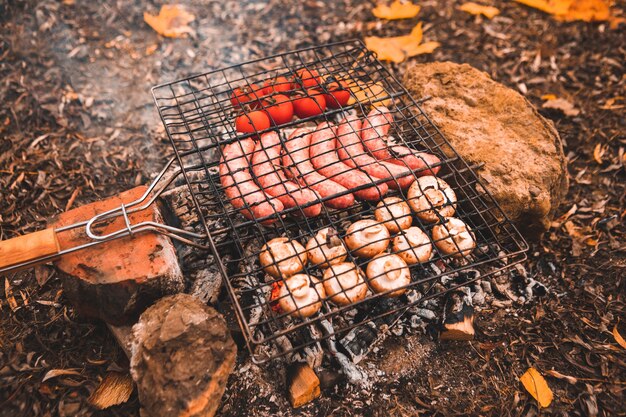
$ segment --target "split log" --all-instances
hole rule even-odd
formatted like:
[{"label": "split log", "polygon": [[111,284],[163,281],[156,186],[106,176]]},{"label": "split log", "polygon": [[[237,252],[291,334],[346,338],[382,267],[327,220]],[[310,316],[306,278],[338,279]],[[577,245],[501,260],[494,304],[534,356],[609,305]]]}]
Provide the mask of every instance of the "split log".
[{"label": "split log", "polygon": [[464,293],[460,291],[453,291],[446,297],[439,335],[440,340],[473,340],[475,332],[473,325],[474,319],[474,310],[471,304],[466,298]]},{"label": "split log", "polygon": [[[141,312],[160,297],[182,291],[184,287],[183,277],[172,242],[167,236],[152,232],[146,232],[110,241],[62,256],[55,264],[61,278],[66,296],[81,314],[102,319],[108,323],[119,325],[135,322]],[[56,228],[90,219],[96,215],[136,200],[144,194],[146,187],[142,186],[127,191],[117,196],[76,208],[61,214],[53,220],[51,226]],[[60,249],[66,249],[92,241],[85,233],[86,228],[83,227],[57,233]],[[144,221],[163,222],[160,210],[156,203],[144,210],[129,214],[130,224],[136,224]],[[108,221],[97,232],[106,234],[125,229],[125,220],[121,217]]]},{"label": "split log", "polygon": [[192,296],[185,294],[177,294],[160,300],[142,314],[138,323],[133,326],[131,353],[131,374],[137,385],[142,417],[168,416],[179,417],[213,416],[218,408],[229,376],[235,364],[237,349],[229,333],[223,317],[211,307],[207,306]]},{"label": "split log", "polygon": [[311,367],[305,363],[294,363],[288,371],[288,382],[289,386],[288,391],[288,397],[292,407],[297,408],[302,406],[321,396],[320,383],[319,379]]}]

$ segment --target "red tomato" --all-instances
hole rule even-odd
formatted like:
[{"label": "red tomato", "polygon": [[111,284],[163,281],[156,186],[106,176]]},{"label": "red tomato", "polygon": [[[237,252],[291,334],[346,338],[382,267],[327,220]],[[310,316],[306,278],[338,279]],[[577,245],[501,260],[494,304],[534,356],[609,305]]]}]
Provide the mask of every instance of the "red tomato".
[{"label": "red tomato", "polygon": [[292,120],[294,112],[294,108],[292,103],[288,97],[282,94],[277,94],[263,100],[262,104],[262,108],[267,114],[272,125],[281,125],[287,123]]},{"label": "red tomato", "polygon": [[273,93],[287,93],[293,89],[292,82],[286,77],[282,76],[278,76],[272,78],[265,81],[263,85],[263,95],[270,95]]},{"label": "red tomato", "polygon": [[347,83],[343,81],[332,81],[326,84],[326,88],[329,92],[324,94],[324,97],[329,108],[336,109],[344,106],[348,103],[351,94],[349,89]]},{"label": "red tomato", "polygon": [[318,91],[313,89],[309,89],[306,96],[303,96],[294,100],[293,105],[295,113],[299,118],[304,118],[322,114],[326,108],[326,101],[324,98],[323,94]]},{"label": "red tomato", "polygon": [[312,87],[316,87],[320,85],[320,78],[318,72],[314,70],[303,69],[296,71],[296,82],[300,82],[299,84],[303,86],[306,89]]},{"label": "red tomato", "polygon": [[233,107],[237,108],[247,104],[253,107],[258,106],[258,101],[262,96],[260,87],[255,84],[251,84],[250,86],[237,87],[232,92],[230,100]]},{"label": "red tomato", "polygon": [[243,114],[237,117],[235,123],[237,131],[243,133],[252,133],[260,131],[266,129],[270,127],[270,121],[267,115],[264,111],[256,110],[258,111],[253,111],[246,114]]}]

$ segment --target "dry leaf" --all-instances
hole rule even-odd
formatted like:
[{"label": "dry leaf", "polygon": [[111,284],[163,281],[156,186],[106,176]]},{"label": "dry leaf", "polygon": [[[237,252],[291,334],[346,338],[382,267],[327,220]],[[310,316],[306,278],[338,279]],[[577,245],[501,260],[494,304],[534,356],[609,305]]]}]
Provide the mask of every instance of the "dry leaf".
[{"label": "dry leaf", "polygon": [[580,110],[575,108],[572,103],[564,99],[560,98],[550,99],[543,103],[542,108],[546,108],[559,110],[565,114],[566,116],[570,116],[574,117],[580,114]]},{"label": "dry leaf", "polygon": [[602,106],[599,108],[606,110],[612,110],[621,109],[625,107],[626,107],[626,105],[622,104],[614,104],[619,100],[623,101],[624,97],[620,96],[616,96],[606,101],[606,103]]},{"label": "dry leaf", "polygon": [[489,19],[491,19],[497,15],[500,14],[500,10],[496,7],[488,6],[481,5],[473,2],[468,2],[460,6],[459,9],[468,13],[475,15],[483,15]]},{"label": "dry leaf", "polygon": [[68,375],[80,375],[80,371],[79,373],[76,369],[52,369],[46,373],[42,381],[43,382],[47,381],[47,380],[61,376]]},{"label": "dry leaf", "polygon": [[565,379],[568,383],[572,384],[576,384],[578,381],[575,377],[569,376],[562,374],[557,371],[553,370],[549,370],[545,372],[551,376],[555,377],[559,379]]},{"label": "dry leaf", "polygon": [[374,15],[378,18],[390,20],[413,18],[420,12],[420,6],[416,5],[409,1],[404,3],[398,0],[396,0],[388,6],[379,3],[372,11]]},{"label": "dry leaf", "polygon": [[195,20],[195,16],[185,10],[183,6],[179,5],[162,5],[159,15],[155,16],[144,11],[144,21],[154,29],[158,33],[163,36],[177,38],[189,33],[193,33],[193,31],[187,24]]},{"label": "dry leaf", "polygon": [[541,98],[543,100],[553,100],[557,99],[557,96],[553,94],[544,94],[546,95],[542,95]]},{"label": "dry leaf", "polygon": [[377,37],[366,37],[365,41],[367,48],[377,54],[378,59],[398,63],[402,62],[410,57],[426,53],[432,53],[440,44],[436,42],[430,42],[420,45],[423,36],[422,29],[422,24],[420,21],[413,29],[409,35],[385,38]]},{"label": "dry leaf", "polygon": [[519,378],[526,390],[530,393],[533,398],[538,401],[539,405],[544,408],[548,407],[551,403],[553,399],[553,394],[546,381],[540,373],[536,369],[531,367]]},{"label": "dry leaf", "polygon": [[10,283],[9,284],[8,278],[5,278],[5,296],[6,300],[10,307],[12,311],[14,311],[18,308],[18,304],[13,294]]},{"label": "dry leaf", "polygon": [[602,158],[606,151],[606,148],[603,147],[602,144],[598,143],[594,148],[593,156],[595,161],[601,166],[603,162]]},{"label": "dry leaf", "polygon": [[616,29],[619,24],[624,22],[624,18],[619,18],[612,16],[609,6],[610,4],[608,0],[514,0],[517,2],[553,15],[557,20],[564,21],[573,21],[577,20],[590,21],[609,21],[612,29]]},{"label": "dry leaf", "polygon": [[626,349],[626,342],[619,332],[616,324],[613,329],[612,333],[617,343],[625,349]]},{"label": "dry leaf", "polygon": [[357,101],[366,103],[371,102],[374,107],[385,106],[389,106],[391,103],[391,98],[384,88],[381,83],[372,83],[350,82],[347,84],[353,93],[348,102],[349,105],[356,103]]},{"label": "dry leaf", "polygon": [[116,405],[124,403],[130,398],[134,388],[132,379],[129,373],[109,372],[102,381],[96,390],[91,395],[88,400],[91,405],[101,410]]}]

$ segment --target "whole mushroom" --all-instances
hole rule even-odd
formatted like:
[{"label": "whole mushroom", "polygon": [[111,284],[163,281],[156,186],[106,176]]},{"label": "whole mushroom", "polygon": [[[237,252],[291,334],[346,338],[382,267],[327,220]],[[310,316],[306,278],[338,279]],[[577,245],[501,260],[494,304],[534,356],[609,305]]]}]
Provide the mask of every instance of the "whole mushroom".
[{"label": "whole mushroom", "polygon": [[439,221],[439,216],[444,217],[450,217],[454,215],[457,201],[456,195],[451,187],[443,180],[434,176],[425,176],[417,179],[410,187],[408,193],[408,203],[412,209],[421,220],[432,223]]},{"label": "whole mushroom", "polygon": [[341,263],[347,258],[347,250],[342,240],[338,235],[335,229],[327,227],[318,231],[315,236],[308,240],[306,247],[308,258],[312,264],[321,268],[327,268],[329,265]]},{"label": "whole mushroom", "polygon": [[345,242],[350,250],[357,256],[362,257],[371,258],[386,250],[389,244],[390,234],[386,227],[372,219],[361,220],[351,224],[348,228],[345,238]]},{"label": "whole mushroom", "polygon": [[[404,260],[397,255],[384,253],[377,256],[369,262],[366,272],[369,282],[374,291],[378,293],[392,291],[386,295],[388,297],[395,297],[399,296],[405,292],[407,288],[400,288],[407,286],[411,280],[409,268]],[[396,292],[391,290],[398,289]]]},{"label": "whole mushroom", "polygon": [[433,241],[437,248],[445,255],[450,255],[454,257],[463,257],[468,255],[472,252],[476,245],[475,237],[470,227],[461,220],[457,218],[448,218],[442,223],[434,226],[432,232]]},{"label": "whole mushroom", "polygon": [[396,233],[401,230],[409,228],[412,223],[411,210],[409,206],[402,198],[396,197],[388,197],[379,202],[375,211],[375,216],[376,220],[384,225],[388,229],[391,234]]},{"label": "whole mushroom", "polygon": [[307,254],[304,247],[298,242],[284,237],[279,237],[271,240],[262,247],[259,257],[259,261],[266,272],[276,278],[290,276],[302,271],[307,261]]},{"label": "whole mushroom", "polygon": [[279,292],[278,297],[279,306],[282,311],[294,317],[306,318],[311,316],[320,310],[322,304],[321,300],[326,297],[323,285],[315,278],[305,274],[296,274],[286,279]]},{"label": "whole mushroom", "polygon": [[351,304],[361,300],[365,297],[367,290],[367,286],[364,279],[363,273],[353,262],[345,262],[332,265],[324,272],[323,279],[323,284],[327,295],[333,303],[342,306]]},{"label": "whole mushroom", "polygon": [[403,259],[409,265],[426,262],[430,259],[432,251],[432,244],[427,234],[418,227],[414,226],[402,231],[399,235],[395,236],[392,242],[392,251]]}]

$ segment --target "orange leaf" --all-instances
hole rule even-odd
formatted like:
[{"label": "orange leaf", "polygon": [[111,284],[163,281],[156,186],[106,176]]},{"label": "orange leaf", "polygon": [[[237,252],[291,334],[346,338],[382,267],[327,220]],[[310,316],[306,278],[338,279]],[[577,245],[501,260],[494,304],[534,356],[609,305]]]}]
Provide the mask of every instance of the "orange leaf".
[{"label": "orange leaf", "polygon": [[543,100],[553,100],[557,99],[557,96],[553,94],[544,94],[546,95],[542,95],[541,98]]},{"label": "orange leaf", "polygon": [[617,28],[621,22],[623,24],[622,18],[612,16],[610,8],[610,0],[515,0],[516,2],[541,10],[554,16],[556,20],[563,21],[574,21],[578,20],[587,21],[609,21],[611,29]]},{"label": "orange leaf", "polygon": [[414,17],[418,14],[420,10],[420,6],[416,5],[411,2],[407,2],[403,3],[398,0],[396,0],[388,6],[387,5],[379,4],[372,10],[373,14],[378,18],[390,20],[405,19]]},{"label": "orange leaf", "polygon": [[546,381],[540,373],[536,369],[531,367],[520,378],[520,380],[526,389],[531,395],[539,403],[540,407],[546,408],[550,405],[553,399],[553,394]]},{"label": "orange leaf", "polygon": [[177,5],[162,5],[159,15],[155,16],[144,11],[144,21],[154,29],[158,33],[163,36],[175,38],[181,37],[186,34],[193,33],[193,30],[187,24],[195,20],[195,16],[185,10],[183,6]]},{"label": "orange leaf", "polygon": [[618,325],[614,326],[612,333],[617,343],[625,349],[626,349],[626,342],[619,332],[617,326]]},{"label": "orange leaf", "polygon": [[500,10],[496,7],[488,6],[481,5],[473,2],[468,2],[460,6],[459,9],[468,13],[475,15],[483,15],[489,19],[491,19],[496,15],[500,14]]},{"label": "orange leaf", "polygon": [[408,58],[419,54],[432,53],[440,44],[436,42],[429,42],[421,45],[422,37],[422,23],[420,22],[414,27],[409,35],[385,38],[377,37],[366,37],[365,42],[368,49],[376,53],[380,60],[391,61],[397,63],[402,62]]}]

